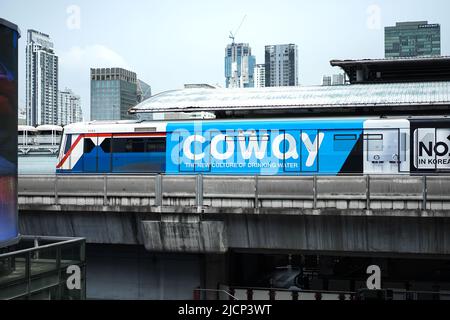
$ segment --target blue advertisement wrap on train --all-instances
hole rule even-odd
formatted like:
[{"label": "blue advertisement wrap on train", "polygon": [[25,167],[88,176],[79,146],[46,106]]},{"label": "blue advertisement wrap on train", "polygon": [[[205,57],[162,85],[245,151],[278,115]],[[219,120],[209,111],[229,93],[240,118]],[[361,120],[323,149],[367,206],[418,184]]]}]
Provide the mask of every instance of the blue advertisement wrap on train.
[{"label": "blue advertisement wrap on train", "polygon": [[[170,174],[185,173],[238,174],[283,175],[319,173],[335,175],[340,172],[361,136],[364,120],[356,119],[347,121],[333,120],[297,121],[245,121],[232,123],[226,122],[205,122],[199,131],[198,125],[191,123],[168,124],[167,150],[166,159],[166,172]],[[328,161],[331,155],[334,161]]]},{"label": "blue advertisement wrap on train", "polygon": [[174,174],[242,175],[362,175],[368,174],[411,175],[450,172],[450,119],[412,118],[373,118],[309,118],[242,120],[171,121],[127,121],[80,123],[65,126],[56,168],[58,174],[130,173],[147,174],[157,173]]},{"label": "blue advertisement wrap on train", "polygon": [[6,246],[14,243],[18,239],[17,188],[17,107],[18,87],[17,83],[18,53],[18,39],[20,35],[18,28],[13,24],[0,18],[0,246]]},{"label": "blue advertisement wrap on train", "polygon": [[145,174],[163,173],[168,174],[243,175],[363,175],[369,174],[404,175],[415,175],[450,172],[450,119],[428,118],[371,118],[310,118],[238,120],[176,121],[127,121],[78,123],[65,126],[56,168],[58,174],[132,173]]}]

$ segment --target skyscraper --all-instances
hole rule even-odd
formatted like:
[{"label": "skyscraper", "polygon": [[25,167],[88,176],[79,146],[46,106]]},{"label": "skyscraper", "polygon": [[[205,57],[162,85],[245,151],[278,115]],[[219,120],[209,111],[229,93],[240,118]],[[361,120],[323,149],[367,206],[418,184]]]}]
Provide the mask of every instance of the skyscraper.
[{"label": "skyscraper", "polygon": [[226,88],[241,88],[254,87],[254,68],[257,60],[252,55],[250,46],[246,43],[234,43],[228,45],[225,50],[225,66]]},{"label": "skyscraper", "polygon": [[137,78],[136,73],[120,68],[91,68],[91,120],[113,120],[132,119],[135,117],[128,114],[128,109],[138,103],[137,94]]},{"label": "skyscraper", "polygon": [[49,35],[33,30],[28,30],[27,36],[26,57],[26,106],[27,124],[33,126],[45,124],[57,124],[58,82],[58,57],[54,54],[53,44],[50,39]]},{"label": "skyscraper", "polygon": [[265,46],[265,75],[266,79],[265,84],[266,87],[291,86],[298,86],[298,49],[296,44],[284,44],[282,45],[269,45]]},{"label": "skyscraper", "polygon": [[406,22],[396,23],[396,26],[385,27],[385,58],[402,57],[433,56],[437,56],[441,55],[440,24],[430,24],[426,21],[418,21],[416,22]]},{"label": "skyscraper", "polygon": [[255,87],[259,88],[264,87],[265,87],[265,65],[263,64],[257,64],[255,67],[254,76],[255,74]]},{"label": "skyscraper", "polygon": [[64,126],[71,123],[79,122],[83,121],[82,111],[81,106],[81,101],[79,96],[74,94],[70,89],[67,88],[63,91],[58,91],[58,125]]}]

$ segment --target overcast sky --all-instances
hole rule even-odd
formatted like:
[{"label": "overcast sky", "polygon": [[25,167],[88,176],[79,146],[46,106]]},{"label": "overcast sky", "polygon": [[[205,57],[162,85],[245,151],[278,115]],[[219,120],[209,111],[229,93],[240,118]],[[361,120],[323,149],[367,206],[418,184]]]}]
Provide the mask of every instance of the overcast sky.
[{"label": "overcast sky", "polygon": [[20,75],[19,100],[21,105],[25,105],[25,49],[27,29],[35,29],[50,35],[55,45],[56,54],[60,57],[59,88],[69,87],[81,96],[85,120],[89,119],[90,90],[89,67],[124,67],[136,72],[139,78],[151,85],[153,94],[163,91],[182,87],[184,83],[210,83],[224,85],[224,50],[229,41],[229,31],[236,30],[245,14],[246,18],[236,37],[236,41],[249,43],[258,63],[264,63],[264,46],[268,44],[296,43],[299,50],[299,80],[302,85],[320,84],[323,75],[337,73],[341,70],[329,66],[329,59],[382,58],[384,54],[384,26],[394,25],[398,21],[424,20],[441,24],[442,55],[450,55],[450,1],[446,0],[291,0],[254,0],[130,0],[126,1],[112,0],[0,0],[0,16],[17,24],[22,32],[19,50],[19,71]]}]

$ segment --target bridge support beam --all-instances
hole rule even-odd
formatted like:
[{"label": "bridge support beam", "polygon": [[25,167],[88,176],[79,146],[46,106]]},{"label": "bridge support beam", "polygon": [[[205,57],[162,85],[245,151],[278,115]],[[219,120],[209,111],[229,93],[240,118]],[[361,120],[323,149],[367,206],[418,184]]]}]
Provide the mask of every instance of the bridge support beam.
[{"label": "bridge support beam", "polygon": [[199,221],[198,217],[184,218],[182,219],[176,216],[171,216],[170,219],[165,218],[163,221],[142,221],[142,237],[145,248],[149,251],[180,252],[201,253],[223,253],[227,251],[228,247],[224,221]]}]

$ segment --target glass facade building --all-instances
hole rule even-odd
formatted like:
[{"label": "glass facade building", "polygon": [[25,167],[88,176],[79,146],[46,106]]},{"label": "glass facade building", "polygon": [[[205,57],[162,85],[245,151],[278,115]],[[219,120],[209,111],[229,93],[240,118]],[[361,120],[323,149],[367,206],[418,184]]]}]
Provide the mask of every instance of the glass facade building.
[{"label": "glass facade building", "polygon": [[243,88],[254,87],[254,70],[256,63],[256,58],[251,53],[251,47],[246,43],[234,43],[228,45],[225,50],[225,66],[226,88]]},{"label": "glass facade building", "polygon": [[283,45],[269,45],[265,46],[265,87],[296,86],[298,85],[298,49],[296,44],[285,44]]},{"label": "glass facade building", "polygon": [[137,80],[136,73],[120,68],[99,68],[95,69],[91,69],[91,120],[115,120],[134,119],[134,116],[128,114],[128,109],[137,104]]},{"label": "glass facade building", "polygon": [[407,57],[430,56],[441,56],[440,24],[430,24],[426,21],[418,21],[416,22],[406,22],[396,23],[396,26],[385,27],[385,58]]}]

